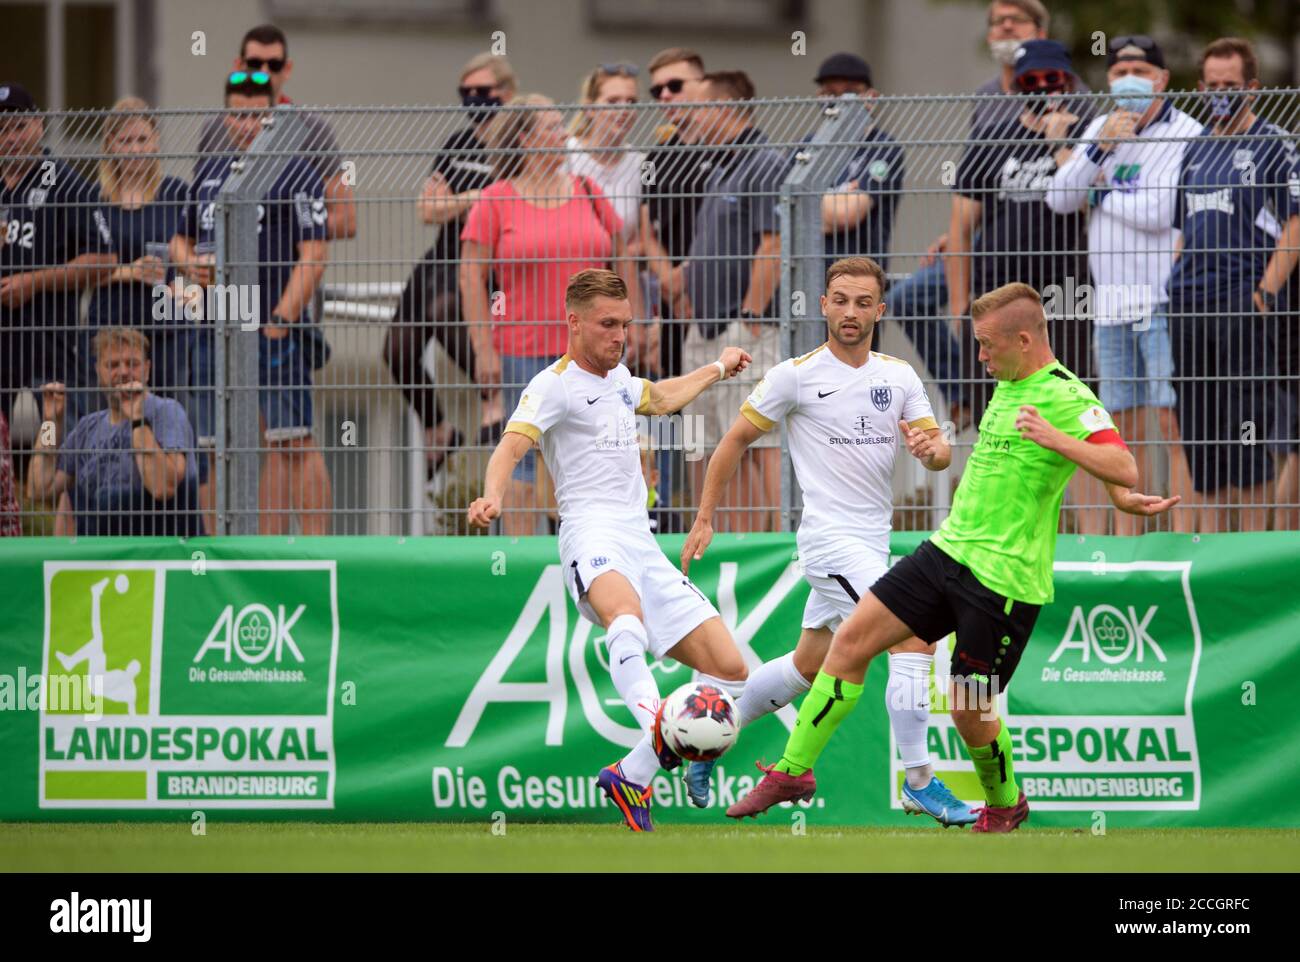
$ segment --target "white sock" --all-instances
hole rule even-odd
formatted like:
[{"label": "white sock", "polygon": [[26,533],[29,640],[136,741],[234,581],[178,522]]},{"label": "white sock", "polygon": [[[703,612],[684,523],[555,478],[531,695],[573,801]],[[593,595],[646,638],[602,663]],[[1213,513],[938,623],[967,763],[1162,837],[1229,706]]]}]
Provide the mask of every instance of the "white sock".
[{"label": "white sock", "polygon": [[885,698],[887,710],[910,788],[920,789],[929,783],[933,775],[927,740],[929,717],[929,696],[930,674],[933,656],[920,653],[889,654],[889,674]]},{"label": "white sock", "polygon": [[635,616],[625,614],[615,618],[607,630],[607,643],[611,678],[616,688],[643,731],[649,732],[659,703],[658,688],[645,657],[649,644],[644,624]]},{"label": "white sock", "polygon": [[739,701],[747,685],[747,680],[727,680],[700,672],[696,679],[698,683],[712,685],[725,691],[735,700]]},{"label": "white sock", "polygon": [[620,763],[624,777],[643,787],[648,786],[660,767],[659,761],[651,740],[651,735],[647,732],[639,742]]},{"label": "white sock", "polygon": [[741,695],[737,700],[743,726],[788,704],[811,688],[811,684],[794,665],[794,654],[792,652],[767,662],[751,672]]}]

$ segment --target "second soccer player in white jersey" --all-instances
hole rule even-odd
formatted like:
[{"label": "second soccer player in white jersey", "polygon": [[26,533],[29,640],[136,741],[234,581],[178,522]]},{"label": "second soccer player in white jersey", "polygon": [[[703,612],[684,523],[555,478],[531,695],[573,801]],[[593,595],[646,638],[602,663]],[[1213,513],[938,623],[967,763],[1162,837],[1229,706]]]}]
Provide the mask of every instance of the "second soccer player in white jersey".
[{"label": "second soccer player in white jersey", "polygon": [[566,583],[582,615],[606,629],[609,666],[614,684],[646,735],[621,761],[602,769],[597,780],[633,831],[652,831],[650,782],[661,766],[670,770],[681,762],[659,739],[655,718],[659,703],[658,688],[644,656],[669,657],[698,671],[699,679],[739,695],[747,674],[743,658],[714,606],[663,554],[650,531],[636,414],[659,415],[676,413],[714,383],[743,371],[753,359],[742,349],[726,346],[718,360],[683,376],[654,383],[632,376],[621,360],[632,313],[624,281],[611,271],[590,269],[573,275],[565,292],[570,350],[529,382],[487,467],[484,495],[469,506],[469,521],[484,528],[501,512],[503,494],[515,465],[536,442],[553,478],[560,519],[559,550]]},{"label": "second soccer player in white jersey", "polygon": [[[834,629],[853,611],[861,595],[887,570],[892,512],[892,478],[900,436],[925,468],[940,472],[949,466],[952,454],[937,425],[921,380],[908,363],[870,350],[874,330],[885,309],[883,269],[868,257],[849,257],[831,264],[821,307],[828,324],[828,343],[801,357],[788,359],[769,370],[742,407],[738,417],[709,460],[698,516],[681,553],[683,574],[711,543],[713,511],[745,448],[784,420],[796,477],[805,499],[796,541],[810,591],[803,618],[803,630],[794,651],[754,669],[738,702],[743,725],[784,706],[809,689],[829,649]],[[931,815],[946,826],[973,823],[977,815],[934,775],[927,743],[930,676],[935,646],[914,637],[891,649],[886,704],[905,771],[902,806],[911,813]],[[712,763],[692,763],[685,778],[693,803],[707,806]]]}]

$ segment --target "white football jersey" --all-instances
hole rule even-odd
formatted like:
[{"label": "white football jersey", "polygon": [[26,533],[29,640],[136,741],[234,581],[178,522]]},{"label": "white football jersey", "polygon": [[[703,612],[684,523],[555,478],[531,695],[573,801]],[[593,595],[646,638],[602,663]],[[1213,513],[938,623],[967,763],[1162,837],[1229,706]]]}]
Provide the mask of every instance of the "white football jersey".
[{"label": "white football jersey", "polygon": [[648,529],[647,491],[641,469],[640,444],[636,415],[646,413],[650,389],[648,380],[632,376],[623,363],[602,377],[584,370],[566,354],[530,381],[504,430],[526,435],[540,444],[542,455],[552,477],[561,521],[590,521],[631,523]]},{"label": "white football jersey", "polygon": [[802,357],[785,360],[768,371],[741,408],[742,415],[765,432],[784,420],[795,474],[804,496],[804,508],[797,536],[798,549],[805,566],[830,562],[863,547],[888,552],[893,510],[892,476],[900,444],[898,421],[922,430],[937,427],[925,388],[913,368],[905,361],[872,351],[866,364],[856,369],[839,360],[825,344]]}]

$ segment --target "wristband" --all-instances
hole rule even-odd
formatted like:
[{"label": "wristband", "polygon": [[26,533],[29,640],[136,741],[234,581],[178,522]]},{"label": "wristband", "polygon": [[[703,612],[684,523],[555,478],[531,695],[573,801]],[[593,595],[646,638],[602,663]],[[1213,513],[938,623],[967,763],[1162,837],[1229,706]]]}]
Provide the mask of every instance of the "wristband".
[{"label": "wristband", "polygon": [[716,365],[720,373],[720,376],[719,380],[725,380],[727,375],[725,364],[719,360],[715,360],[714,365]]},{"label": "wristband", "polygon": [[142,416],[140,418],[131,420],[131,430],[133,431],[137,428],[145,426],[151,426],[151,425],[147,417]]}]

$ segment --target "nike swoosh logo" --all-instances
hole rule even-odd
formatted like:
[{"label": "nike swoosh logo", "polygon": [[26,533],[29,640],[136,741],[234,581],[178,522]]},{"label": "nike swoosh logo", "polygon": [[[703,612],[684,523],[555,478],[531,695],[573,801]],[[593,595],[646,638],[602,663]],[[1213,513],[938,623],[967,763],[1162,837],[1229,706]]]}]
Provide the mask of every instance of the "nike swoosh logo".
[{"label": "nike swoosh logo", "polygon": [[835,389],[825,393],[818,391],[818,398],[824,398],[836,392],[841,389]]},{"label": "nike swoosh logo", "polygon": [[629,655],[619,660],[619,665],[620,665],[633,658],[638,657],[635,655]]},{"label": "nike swoosh logo", "polygon": [[781,706],[779,703],[774,700],[769,700],[771,705],[775,708],[779,709]]},{"label": "nike swoosh logo", "polygon": [[587,399],[588,406],[589,405],[593,404],[600,399],[600,396],[596,397],[598,398],[592,399]]}]

